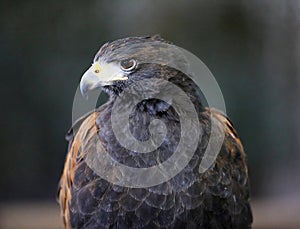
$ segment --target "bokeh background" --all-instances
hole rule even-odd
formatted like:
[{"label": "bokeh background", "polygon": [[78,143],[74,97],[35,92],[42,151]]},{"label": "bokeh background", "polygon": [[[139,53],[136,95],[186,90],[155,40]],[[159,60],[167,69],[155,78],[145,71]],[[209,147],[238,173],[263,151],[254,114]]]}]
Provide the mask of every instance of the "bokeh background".
[{"label": "bokeh background", "polygon": [[254,212],[255,228],[300,228],[300,101],[300,1],[294,0],[234,0],[222,1],[212,0],[192,1],[152,0],[81,1],[77,0],[55,1],[16,0],[6,1],[0,0],[0,59],[1,73],[0,82],[1,104],[0,121],[1,125],[0,132],[1,157],[0,162],[0,228],[63,228],[55,200],[57,185],[63,165],[67,147],[64,135],[71,125],[73,97],[79,82],[81,75],[90,64],[98,48],[106,41],[129,36],[157,34],[194,53],[209,67],[221,87],[226,103],[228,114],[242,138],[248,157],[251,180],[252,199]]}]

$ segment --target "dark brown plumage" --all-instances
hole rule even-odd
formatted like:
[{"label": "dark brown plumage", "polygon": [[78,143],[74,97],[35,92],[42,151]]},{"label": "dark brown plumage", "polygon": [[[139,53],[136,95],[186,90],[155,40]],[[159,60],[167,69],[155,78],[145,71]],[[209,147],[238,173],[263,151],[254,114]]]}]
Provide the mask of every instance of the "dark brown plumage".
[{"label": "dark brown plumage", "polygon": [[[112,82],[99,85],[111,96],[109,101],[81,119],[75,124],[68,134],[69,148],[64,169],[60,183],[59,201],[64,222],[66,228],[169,228],[251,228],[252,216],[249,201],[249,190],[246,157],[242,144],[231,122],[217,110],[206,108],[193,81],[181,72],[162,64],[139,64],[128,76],[127,80],[119,79]],[[164,122],[168,131],[163,143],[156,151],[145,154],[139,154],[126,149],[119,144],[114,135],[110,118],[113,104],[118,94],[131,83],[148,78],[165,79],[175,84],[185,91],[193,103],[197,112],[201,128],[201,137],[196,151],[189,163],[181,172],[171,179],[154,187],[140,188],[134,188],[122,187],[108,182],[97,175],[87,164],[84,158],[93,151],[99,150],[99,154],[109,154],[120,163],[139,168],[152,166],[169,158],[176,147],[180,138],[180,119],[174,109],[167,103],[157,99],[148,99],[138,104],[133,111],[130,120],[132,133],[139,141],[144,141],[150,137],[147,130],[150,120],[158,118]],[[210,114],[216,119],[219,126],[225,128],[226,134],[221,150],[212,166],[205,173],[199,173],[199,166],[208,142],[210,134]],[[157,36],[121,39],[104,45],[96,56],[95,61],[102,57],[106,62],[119,61],[127,55],[119,51],[131,43],[142,43],[150,40],[166,42]],[[83,92],[96,88],[89,84],[81,86]],[[152,55],[151,50],[141,50],[142,55]],[[135,54],[135,59],[139,60],[139,55]],[[95,142],[95,137],[100,140]]]}]

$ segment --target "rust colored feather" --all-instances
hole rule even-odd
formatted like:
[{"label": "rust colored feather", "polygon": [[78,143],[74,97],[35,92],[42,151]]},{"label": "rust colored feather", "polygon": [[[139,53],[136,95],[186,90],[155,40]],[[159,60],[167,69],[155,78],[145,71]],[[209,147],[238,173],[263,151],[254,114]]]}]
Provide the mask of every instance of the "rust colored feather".
[{"label": "rust colored feather", "polygon": [[70,143],[69,151],[66,157],[66,160],[62,176],[60,180],[60,187],[59,194],[58,198],[61,209],[61,213],[63,220],[66,229],[70,229],[71,227],[70,225],[69,206],[72,197],[71,193],[71,189],[74,179],[74,174],[77,163],[79,161],[83,158],[86,153],[81,150],[81,146],[86,142],[93,136],[97,133],[98,129],[95,123],[97,116],[97,112],[94,112],[87,117],[83,122],[80,127],[77,133],[75,133],[74,139]]},{"label": "rust colored feather", "polygon": [[241,156],[243,161],[245,162],[245,166],[246,168],[246,164],[245,159],[246,161],[246,155],[241,141],[231,121],[219,111],[213,108],[211,108],[209,109],[212,115],[216,118],[224,125],[225,125],[225,130],[226,136],[224,140],[224,143],[226,147],[230,150],[231,156],[233,158],[237,157],[236,153],[239,152],[240,156]]}]

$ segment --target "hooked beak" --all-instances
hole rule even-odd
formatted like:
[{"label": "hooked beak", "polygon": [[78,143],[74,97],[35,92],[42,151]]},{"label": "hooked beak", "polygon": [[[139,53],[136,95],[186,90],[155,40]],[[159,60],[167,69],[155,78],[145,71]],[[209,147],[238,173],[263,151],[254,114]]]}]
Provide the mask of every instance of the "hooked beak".
[{"label": "hooked beak", "polygon": [[112,85],[115,81],[123,80],[127,80],[128,78],[125,73],[121,70],[117,64],[113,63],[103,63],[100,65],[99,61],[92,64],[92,65],[83,75],[80,82],[80,89],[81,93],[84,97],[88,97],[87,96],[88,91],[96,89],[101,87],[104,86]]}]

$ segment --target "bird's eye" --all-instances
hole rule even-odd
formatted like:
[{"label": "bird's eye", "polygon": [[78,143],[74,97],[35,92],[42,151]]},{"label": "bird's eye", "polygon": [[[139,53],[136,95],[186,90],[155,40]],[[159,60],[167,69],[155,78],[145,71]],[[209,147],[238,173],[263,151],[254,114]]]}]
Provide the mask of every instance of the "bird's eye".
[{"label": "bird's eye", "polygon": [[136,68],[137,64],[136,60],[132,59],[124,59],[126,60],[122,60],[120,63],[120,66],[123,71],[131,71]]}]

